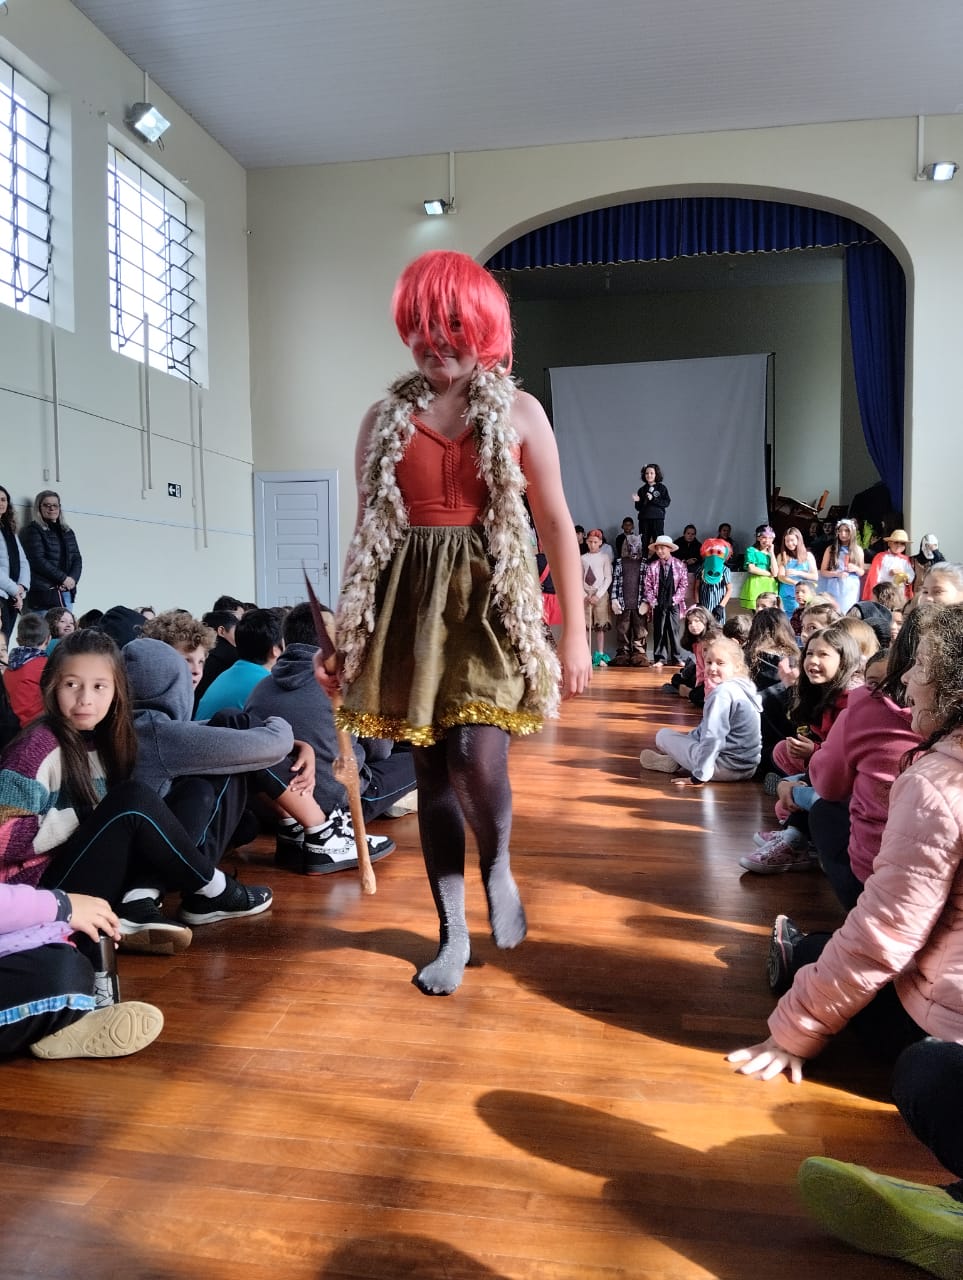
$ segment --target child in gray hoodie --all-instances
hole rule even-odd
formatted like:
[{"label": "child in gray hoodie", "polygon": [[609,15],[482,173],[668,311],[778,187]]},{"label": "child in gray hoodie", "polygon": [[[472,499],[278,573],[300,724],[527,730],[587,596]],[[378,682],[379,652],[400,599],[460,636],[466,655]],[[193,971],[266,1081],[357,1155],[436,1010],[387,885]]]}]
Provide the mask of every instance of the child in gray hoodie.
[{"label": "child in gray hoodie", "polygon": [[[196,844],[218,862],[224,855],[252,796],[262,794],[299,823],[305,839],[324,844],[330,819],[313,798],[314,753],[310,746],[295,741],[289,722],[277,716],[260,717],[247,711],[221,712],[210,721],[192,721],[193,693],[190,667],[178,651],[159,640],[140,638],[125,646],[123,653],[129,679],[138,752],[133,778],[150,786],[164,798]],[[358,866],[353,842],[348,857],[340,847],[336,858],[330,850],[319,861],[323,870],[340,870]],[[371,837],[371,857],[382,857],[396,846],[385,837]]]},{"label": "child in gray hoodie", "polygon": [[669,773],[685,770],[687,775],[675,780],[680,786],[700,786],[709,781],[741,781],[753,778],[761,759],[761,700],[753,682],[749,679],[742,650],[736,641],[721,636],[709,642],[704,649],[706,699],[701,724],[687,734],[668,728],[661,728],[656,735],[657,750],[644,749],[639,756],[643,768]]}]

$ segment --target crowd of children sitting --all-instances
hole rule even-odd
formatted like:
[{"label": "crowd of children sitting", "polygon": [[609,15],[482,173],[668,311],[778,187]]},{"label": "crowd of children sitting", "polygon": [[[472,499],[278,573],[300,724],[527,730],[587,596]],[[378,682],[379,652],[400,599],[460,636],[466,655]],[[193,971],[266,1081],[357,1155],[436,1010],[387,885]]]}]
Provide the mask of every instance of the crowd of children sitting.
[{"label": "crowd of children sitting", "polygon": [[[640,753],[641,768],[670,774],[679,788],[756,778],[773,797],[774,821],[738,861],[743,872],[766,876],[822,870],[840,904],[841,925],[833,934],[807,932],[784,913],[776,913],[765,963],[770,989],[779,1000],[769,1021],[769,1039],[729,1055],[741,1073],[768,1080],[788,1070],[791,1080],[850,1021],[873,1055],[893,1066],[892,1095],[911,1129],[958,1179],[963,1179],[963,1131],[959,1106],[963,1071],[963,565],[932,559],[920,576],[907,565],[905,535],[898,529],[873,561],[877,579],[863,601],[858,592],[814,594],[811,575],[792,584],[795,608],[790,619],[782,610],[787,575],[764,526],[758,539],[761,565],[780,585],[779,595],[754,594],[755,612],[727,622],[724,635],[699,605],[687,610],[681,639],[692,658],[663,689],[703,706],[701,722],[688,733],[664,726]],[[814,1156],[799,1169],[800,1192],[811,1211],[835,1233],[868,1252],[903,1258],[939,1277],[963,1276],[963,1180],[944,1188],[910,1184],[841,1162]],[[821,559],[825,572],[861,578],[845,532]],[[813,571],[794,544],[795,571]]]},{"label": "crowd of children sitting", "polygon": [[[143,953],[171,955],[186,949],[196,927],[262,914],[273,905],[269,887],[239,883],[218,866],[228,849],[248,843],[265,823],[276,831],[276,865],[312,876],[358,867],[358,855],[345,789],[336,774],[339,751],[330,701],[313,676],[317,640],[309,606],[263,610],[223,596],[202,621],[177,608],[160,614],[117,606],[77,627],[68,609],[22,615],[9,656],[3,644],[0,694],[0,896],[0,1054],[29,1048],[37,1057],[120,1057],[150,1045],[164,1026],[161,1012],[149,1005],[119,1001],[119,986],[111,974],[114,946]],[[402,815],[417,807],[412,754],[376,739],[355,744],[365,819]],[[366,836],[372,862],[393,851],[395,842],[383,834]],[[203,689],[206,659],[220,644],[220,673]],[[180,897],[176,917],[164,912],[164,898],[172,893]]]}]

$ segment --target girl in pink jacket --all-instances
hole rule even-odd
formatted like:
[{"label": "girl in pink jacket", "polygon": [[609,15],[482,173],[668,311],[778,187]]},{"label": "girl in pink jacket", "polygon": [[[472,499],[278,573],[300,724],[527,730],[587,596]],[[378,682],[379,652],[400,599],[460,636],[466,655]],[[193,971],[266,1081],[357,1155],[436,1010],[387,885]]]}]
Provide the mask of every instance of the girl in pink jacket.
[{"label": "girl in pink jacket", "polygon": [[769,1039],[728,1056],[741,1073],[769,1081],[787,1070],[793,1082],[800,1082],[805,1060],[818,1054],[849,1021],[872,1041],[877,1053],[896,1060],[893,1088],[896,1102],[912,1129],[960,1181],[945,1190],[919,1187],[820,1157],[806,1161],[799,1173],[804,1199],[829,1228],[866,1251],[906,1258],[945,1278],[963,1275],[963,974],[963,606],[925,609],[920,620],[921,638],[913,666],[904,675],[914,731],[923,739],[890,792],[889,814],[878,855],[859,901],[815,961],[800,968],[769,1019]]}]

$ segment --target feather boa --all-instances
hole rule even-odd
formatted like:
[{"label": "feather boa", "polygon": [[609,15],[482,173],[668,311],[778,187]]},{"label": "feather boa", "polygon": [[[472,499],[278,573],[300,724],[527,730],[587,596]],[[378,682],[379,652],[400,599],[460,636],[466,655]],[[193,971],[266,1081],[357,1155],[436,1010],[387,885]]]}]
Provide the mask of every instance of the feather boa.
[{"label": "feather boa", "polygon": [[[493,600],[503,627],[518,656],[526,684],[525,708],[547,718],[558,715],[560,667],[545,635],[541,593],[526,534],[531,524],[522,498],[527,483],[513,452],[520,442],[510,417],[516,384],[501,372],[476,369],[469,387],[468,423],[473,427],[479,475],[489,488],[490,500],[482,518],[483,533],[492,563]],[[396,468],[415,432],[412,413],[427,410],[434,394],[421,374],[408,374],[394,381],[377,415],[363,469],[363,486],[368,498],[361,522],[349,548],[337,620],[337,633],[343,656],[343,679],[348,686],[362,669],[368,640],[374,628],[376,584],[408,528],[409,516],[396,480]]]}]

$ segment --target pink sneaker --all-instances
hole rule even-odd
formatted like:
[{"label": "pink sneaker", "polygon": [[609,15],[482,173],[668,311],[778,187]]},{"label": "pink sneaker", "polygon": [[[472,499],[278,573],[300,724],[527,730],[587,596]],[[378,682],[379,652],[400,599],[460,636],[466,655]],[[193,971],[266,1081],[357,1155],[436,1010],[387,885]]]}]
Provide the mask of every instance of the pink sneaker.
[{"label": "pink sneaker", "polygon": [[798,848],[786,841],[780,832],[779,837],[739,859],[739,864],[743,869],[757,874],[772,875],[792,871],[804,871],[818,866],[818,860],[808,846]]},{"label": "pink sneaker", "polygon": [[778,839],[782,839],[796,848],[806,847],[807,842],[805,836],[796,828],[788,827],[769,830],[759,830],[753,836],[753,842],[758,847],[762,847]]}]

